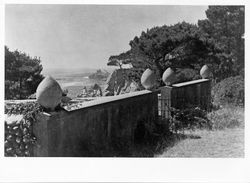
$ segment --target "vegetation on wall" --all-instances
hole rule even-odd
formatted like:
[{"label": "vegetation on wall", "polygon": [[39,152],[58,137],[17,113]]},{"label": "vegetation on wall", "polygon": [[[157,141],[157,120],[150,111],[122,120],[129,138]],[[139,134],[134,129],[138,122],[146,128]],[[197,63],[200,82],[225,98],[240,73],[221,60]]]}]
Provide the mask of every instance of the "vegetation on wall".
[{"label": "vegetation on wall", "polygon": [[43,111],[42,107],[37,103],[35,102],[27,102],[29,103],[10,104],[6,104],[5,107],[5,114],[9,116],[12,115],[23,115],[22,119],[17,121],[5,121],[5,156],[32,156],[32,151],[33,147],[36,142],[36,138],[33,133],[32,131],[32,127],[33,125],[36,121],[36,116],[39,112]]}]

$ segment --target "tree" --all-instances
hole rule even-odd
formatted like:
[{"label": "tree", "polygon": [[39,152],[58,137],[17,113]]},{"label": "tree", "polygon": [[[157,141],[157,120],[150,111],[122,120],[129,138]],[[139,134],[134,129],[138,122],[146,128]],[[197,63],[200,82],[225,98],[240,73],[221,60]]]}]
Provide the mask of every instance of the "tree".
[{"label": "tree", "polygon": [[[207,19],[198,21],[198,26],[199,24],[200,29],[209,35],[213,38],[216,45],[221,51],[221,56],[220,54],[221,59],[219,69],[222,69],[221,73],[224,78],[231,76],[242,74],[244,77],[244,31],[245,27],[244,22],[244,6],[209,6],[208,10],[206,11]],[[223,71],[224,67],[228,67],[227,72]]]},{"label": "tree", "polygon": [[[123,70],[124,73],[123,74],[126,79],[130,81],[133,81],[137,83],[139,89],[141,89],[143,88],[140,82],[140,77],[145,69],[146,68],[144,62],[138,57],[129,50],[129,51],[122,53],[118,55],[110,56],[107,65],[110,66],[119,66],[119,70]],[[128,68],[124,69],[123,66],[125,65],[129,65],[130,66],[129,70]]]},{"label": "tree", "polygon": [[211,61],[214,56],[216,51],[216,48],[213,43],[208,34],[206,34],[195,25],[184,22],[169,26],[165,25],[160,27],[155,27],[146,31],[141,33],[140,37],[136,37],[129,43],[131,48],[130,50],[117,56],[113,56],[112,58],[119,58],[120,61],[130,62],[134,68],[150,68],[156,71],[160,82],[163,73],[168,67],[172,67],[174,69],[178,71],[182,68],[200,69],[203,64],[211,62]]},{"label": "tree", "polygon": [[43,70],[41,63],[40,58],[35,57],[33,58],[28,55],[17,50],[13,52],[12,53],[6,45],[5,48],[5,99],[23,99],[34,93],[39,83],[42,81],[43,77],[41,74],[42,68]]},{"label": "tree", "polygon": [[133,56],[131,52],[130,53],[130,49],[129,51],[122,53],[118,55],[110,56],[107,64],[109,66],[119,66],[120,69],[122,69],[122,66],[126,64],[131,64],[133,61]]},{"label": "tree", "polygon": [[[131,63],[134,68],[150,68],[156,71],[159,81],[166,68],[170,67],[180,73],[182,68],[188,69],[199,70],[203,64],[208,64],[212,71],[214,79],[217,82],[229,77],[241,74],[244,75],[244,6],[209,6],[208,10],[206,11],[207,19],[198,21],[198,25],[195,25],[184,22],[169,26],[165,25],[160,27],[154,27],[146,31],[142,31],[141,35],[131,40],[129,44],[131,49],[116,56],[111,56],[109,62],[120,63],[116,65]],[[197,74],[193,76],[197,79]]]}]

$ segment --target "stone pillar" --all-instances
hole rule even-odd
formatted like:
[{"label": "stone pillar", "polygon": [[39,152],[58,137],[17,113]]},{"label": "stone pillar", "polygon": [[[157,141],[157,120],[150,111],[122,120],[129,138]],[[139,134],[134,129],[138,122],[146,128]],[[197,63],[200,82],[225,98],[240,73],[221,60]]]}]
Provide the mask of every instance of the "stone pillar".
[{"label": "stone pillar", "polygon": [[172,93],[173,87],[169,86],[165,86],[160,89],[161,91],[161,100],[160,98],[161,106],[161,114],[162,118],[170,118],[170,111],[169,109],[172,105]]}]

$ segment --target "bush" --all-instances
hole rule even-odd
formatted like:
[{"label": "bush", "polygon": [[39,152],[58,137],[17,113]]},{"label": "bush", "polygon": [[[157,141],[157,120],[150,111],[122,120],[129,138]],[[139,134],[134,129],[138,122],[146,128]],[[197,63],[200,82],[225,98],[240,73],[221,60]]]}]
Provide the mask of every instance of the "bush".
[{"label": "bush", "polygon": [[217,130],[221,130],[227,128],[244,127],[244,109],[240,107],[230,106],[226,106],[223,108],[212,112],[207,115],[208,118],[212,124],[212,128]]},{"label": "bush", "polygon": [[212,95],[213,101],[215,105],[222,105],[229,104],[240,105],[244,105],[244,78],[241,76],[234,76],[236,77],[231,77],[227,78],[216,84],[214,86],[212,89]]},{"label": "bush", "polygon": [[180,109],[172,108],[171,111],[172,115],[171,116],[169,128],[170,131],[177,133],[177,131],[191,130],[198,129],[210,129],[212,128],[211,123],[207,117],[206,112],[206,111],[201,109],[201,108],[193,106],[190,106],[184,109]]},{"label": "bush", "polygon": [[193,69],[187,68],[185,69],[180,69],[176,71],[176,79],[177,77],[176,83],[179,83],[189,81],[195,80],[201,78],[201,76],[200,76],[198,71]]}]

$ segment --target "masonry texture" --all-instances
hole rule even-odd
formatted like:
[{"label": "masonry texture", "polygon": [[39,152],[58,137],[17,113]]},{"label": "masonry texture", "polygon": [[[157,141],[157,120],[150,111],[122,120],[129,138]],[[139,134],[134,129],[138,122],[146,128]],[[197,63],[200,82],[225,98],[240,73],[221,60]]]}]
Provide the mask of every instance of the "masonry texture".
[{"label": "masonry texture", "polygon": [[[68,112],[69,111],[62,111],[51,113],[50,115],[42,114],[38,115],[38,122],[34,124],[33,131],[37,139],[37,146],[34,147],[33,154],[34,156],[51,157],[55,156],[59,157],[96,156],[112,156],[119,152],[124,155],[128,153],[133,146],[137,138],[138,126],[143,125],[150,129],[154,129],[154,122],[157,121],[158,113],[157,104],[158,106],[157,94],[156,92],[143,91],[139,92],[135,92],[132,94],[114,97],[116,99],[108,102],[106,99],[102,104],[101,98],[96,105],[90,105],[80,109]],[[147,134],[141,133],[139,136]]]}]

